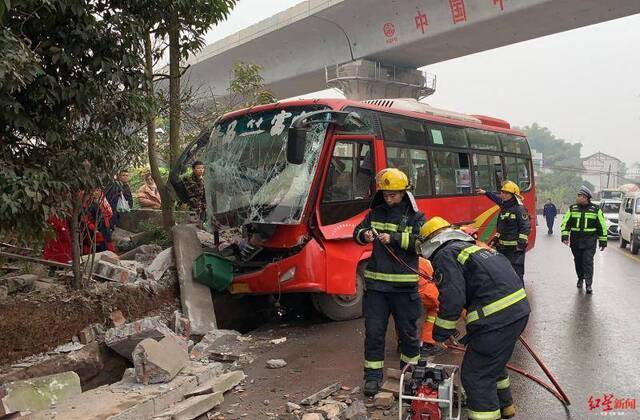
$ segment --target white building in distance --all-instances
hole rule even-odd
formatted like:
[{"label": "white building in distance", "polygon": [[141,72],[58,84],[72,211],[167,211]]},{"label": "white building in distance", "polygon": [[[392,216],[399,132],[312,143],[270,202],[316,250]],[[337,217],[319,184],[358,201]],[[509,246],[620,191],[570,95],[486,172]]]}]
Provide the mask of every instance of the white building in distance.
[{"label": "white building in distance", "polygon": [[589,156],[582,158],[582,164],[584,171],[582,175],[583,179],[594,185],[595,189],[594,193],[606,189],[616,189],[622,184],[620,176],[620,171],[622,168],[622,161],[614,157],[601,152],[598,152]]}]

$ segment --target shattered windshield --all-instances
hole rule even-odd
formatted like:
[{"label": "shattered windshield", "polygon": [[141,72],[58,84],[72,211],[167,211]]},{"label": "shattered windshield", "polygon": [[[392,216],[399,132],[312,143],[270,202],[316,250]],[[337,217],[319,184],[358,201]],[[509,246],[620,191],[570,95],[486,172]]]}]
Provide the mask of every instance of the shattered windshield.
[{"label": "shattered windshield", "polygon": [[212,132],[210,141],[203,155],[206,166],[205,180],[208,214],[212,215],[216,223],[225,226],[239,226],[250,223],[293,224],[299,223],[307,200],[324,141],[327,124],[313,124],[307,135],[304,162],[298,165],[287,163],[286,156],[288,129],[295,118],[310,112],[327,108],[318,106],[308,107],[294,107],[244,115],[235,119],[227,120],[216,126]]}]

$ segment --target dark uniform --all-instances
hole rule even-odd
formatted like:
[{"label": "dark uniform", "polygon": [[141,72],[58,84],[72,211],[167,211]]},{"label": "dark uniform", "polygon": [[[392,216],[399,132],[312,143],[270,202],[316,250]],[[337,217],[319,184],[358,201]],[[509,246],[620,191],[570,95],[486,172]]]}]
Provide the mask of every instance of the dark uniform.
[{"label": "dark uniform", "polygon": [[607,243],[607,228],[603,213],[599,207],[589,202],[588,204],[583,206],[576,204],[571,205],[564,217],[561,226],[561,235],[562,241],[570,240],[570,245],[574,258],[575,267],[578,278],[578,287],[582,287],[582,280],[586,283],[587,290],[590,291],[593,279],[593,263],[597,242],[599,242],[599,247],[606,247]]},{"label": "dark uniform", "polygon": [[354,231],[353,238],[358,244],[365,245],[364,232],[373,228],[378,234],[387,233],[391,234],[391,241],[388,245],[398,258],[415,271],[396,260],[379,240],[373,241],[373,251],[364,273],[365,281],[365,291],[363,305],[365,321],[365,381],[381,381],[383,376],[384,355],[386,332],[389,315],[393,316],[401,347],[401,368],[407,363],[417,363],[419,356],[419,342],[417,324],[421,311],[421,303],[418,291],[418,257],[415,245],[421,226],[425,223],[424,214],[419,211],[408,191],[401,202],[394,206],[387,205],[382,198],[381,194],[377,194],[372,201],[372,209]]},{"label": "dark uniform", "polygon": [[440,295],[439,299],[440,305],[433,332],[434,340],[441,342],[456,332],[456,324],[463,308],[467,310],[466,325],[467,334],[461,341],[467,345],[461,369],[461,382],[467,394],[467,405],[470,419],[501,419],[501,409],[512,406],[513,401],[506,366],[513,352],[515,343],[527,324],[530,308],[522,283],[504,256],[492,250],[474,245],[470,237],[470,242],[454,240],[445,243],[431,256]]},{"label": "dark uniform", "polygon": [[203,221],[206,219],[206,201],[204,181],[203,177],[198,177],[194,174],[191,175],[183,180],[185,189],[188,195],[189,202],[188,203],[192,210],[196,212],[200,220]]},{"label": "dark uniform", "polygon": [[523,280],[525,268],[525,254],[530,232],[530,219],[526,208],[518,202],[515,196],[509,200],[504,202],[498,197],[492,194],[488,193],[488,197],[501,206],[497,224],[497,232],[494,239],[495,248],[508,259],[521,280]]}]

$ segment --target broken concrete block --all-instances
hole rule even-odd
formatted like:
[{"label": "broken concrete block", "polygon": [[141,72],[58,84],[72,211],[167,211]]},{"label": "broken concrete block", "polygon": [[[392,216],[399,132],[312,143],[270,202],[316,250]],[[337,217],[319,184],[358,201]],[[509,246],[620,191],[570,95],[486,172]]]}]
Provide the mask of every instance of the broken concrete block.
[{"label": "broken concrete block", "polygon": [[185,394],[185,399],[193,396],[213,393],[217,392],[224,393],[236,386],[245,379],[245,375],[243,371],[231,371],[233,372],[228,372],[217,377],[208,382],[189,393]]},{"label": "broken concrete block", "polygon": [[191,327],[189,319],[182,314],[178,309],[174,313],[174,331],[177,335],[186,339],[190,338],[191,332]]},{"label": "broken concrete block", "polygon": [[153,244],[143,244],[132,249],[122,254],[120,257],[121,260],[135,260],[136,255],[143,254],[152,258],[156,255],[162,251],[162,249],[160,246]]},{"label": "broken concrete block", "polygon": [[390,379],[398,380],[399,381],[401,376],[401,372],[400,370],[391,368],[387,368],[386,371],[386,377]]},{"label": "broken concrete block", "polygon": [[126,245],[131,241],[131,237],[133,233],[126,230],[120,228],[116,226],[113,232],[112,233],[112,241],[117,245]]},{"label": "broken concrete block", "polygon": [[395,399],[393,394],[389,392],[380,392],[374,396],[374,405],[376,408],[387,409],[391,408],[393,406]]},{"label": "broken concrete block", "polygon": [[79,376],[74,372],[65,372],[62,373],[38,378],[7,383],[0,387],[0,416],[20,411],[34,411],[46,409],[53,405],[70,397],[81,393],[80,380]]},{"label": "broken concrete block", "polygon": [[194,419],[203,414],[211,410],[215,407],[222,403],[224,399],[221,392],[203,395],[195,396],[178,403],[173,407],[157,416],[156,419],[187,420]]},{"label": "broken concrete block", "polygon": [[381,391],[390,392],[395,396],[398,397],[399,395],[399,381],[392,379],[388,379],[386,380],[385,380],[381,388],[380,387]]},{"label": "broken concrete block", "polygon": [[188,356],[185,350],[174,337],[166,337],[158,342],[150,337],[140,342],[135,348],[132,354],[135,372],[136,381],[146,385],[152,383],[164,383],[168,382],[176,376],[188,361]]},{"label": "broken concrete block", "polygon": [[170,247],[157,254],[151,263],[145,270],[145,272],[147,279],[152,279],[156,281],[159,281],[167,270],[171,267],[175,266],[175,262],[173,253],[173,249]]},{"label": "broken concrete block", "polygon": [[23,275],[0,278],[0,285],[6,287],[8,294],[12,294],[20,292],[27,292],[33,290],[35,286],[36,281],[39,280],[39,276],[32,274],[23,274]]},{"label": "broken concrete block", "polygon": [[109,263],[103,258],[94,265],[93,275],[104,279],[124,284],[134,282],[137,278],[137,272],[116,264]]},{"label": "broken concrete block", "polygon": [[34,286],[36,290],[51,291],[65,291],[66,287],[62,284],[56,282],[50,279],[41,278],[35,282]]},{"label": "broken concrete block", "polygon": [[237,339],[240,337],[240,333],[234,330],[214,329],[206,334],[199,343],[195,345],[191,351],[191,359],[199,359],[206,356],[211,352],[216,350],[220,351],[229,350],[230,343],[243,343]]},{"label": "broken concrete block", "polygon": [[345,409],[347,404],[336,402],[333,403],[329,403],[321,406],[315,410],[321,413],[327,418],[330,419],[334,418],[338,418]]},{"label": "broken concrete block", "polygon": [[81,343],[85,345],[95,340],[97,335],[97,331],[98,331],[95,325],[95,324],[88,326],[83,329],[79,332],[79,336],[80,342]]},{"label": "broken concrete block", "polygon": [[111,312],[110,317],[111,320],[115,328],[123,325],[127,322],[123,314],[120,310],[116,310],[116,311]]},{"label": "broken concrete block", "polygon": [[343,416],[345,420],[368,420],[368,414],[367,409],[363,401],[357,400],[351,404],[344,412]]},{"label": "broken concrete block", "polygon": [[137,344],[147,338],[152,338],[156,340],[160,340],[168,336],[175,336],[173,332],[161,321],[159,316],[141,319],[137,321],[112,328],[107,331],[105,335],[105,344],[122,356],[130,360],[133,351]]},{"label": "broken concrete block", "polygon": [[301,401],[300,405],[312,405],[334,393],[338,391],[341,387],[341,383],[335,383],[330,385],[323,389],[307,397]]},{"label": "broken concrete block", "polygon": [[316,413],[308,413],[304,414],[301,420],[325,420],[325,417],[322,415],[324,414]]},{"label": "broken concrete block", "polygon": [[[101,260],[102,257],[104,256],[117,260],[121,259],[120,258],[117,254],[111,251],[102,251],[104,252],[99,252],[95,254],[94,259],[94,264]],[[82,257],[82,264],[86,264],[91,261],[91,254],[89,254]]]},{"label": "broken concrete block", "polygon": [[180,295],[183,313],[189,318],[193,334],[203,335],[216,328],[216,321],[211,291],[207,286],[197,283],[193,279],[192,269],[194,261],[202,254],[202,246],[196,235],[196,228],[189,225],[178,225],[173,228],[174,247],[173,247],[180,288]]},{"label": "broken concrete block", "polygon": [[287,405],[287,410],[290,414],[291,413],[295,411],[302,410],[302,407],[299,405],[291,402],[287,402],[286,407]]},{"label": "broken concrete block", "polygon": [[285,360],[281,359],[271,359],[266,362],[266,366],[271,369],[277,369],[282,368],[287,366],[287,362]]}]

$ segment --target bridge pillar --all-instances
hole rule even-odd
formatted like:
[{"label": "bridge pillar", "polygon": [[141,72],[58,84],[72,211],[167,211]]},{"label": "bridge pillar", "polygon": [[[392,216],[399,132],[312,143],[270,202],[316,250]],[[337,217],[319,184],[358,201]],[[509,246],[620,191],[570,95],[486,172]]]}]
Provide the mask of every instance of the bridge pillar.
[{"label": "bridge pillar", "polygon": [[410,98],[421,99],[434,93],[436,88],[436,76],[413,68],[367,60],[360,59],[355,61],[325,67],[326,83],[327,87],[340,89],[348,99],[361,100],[393,98]]}]

